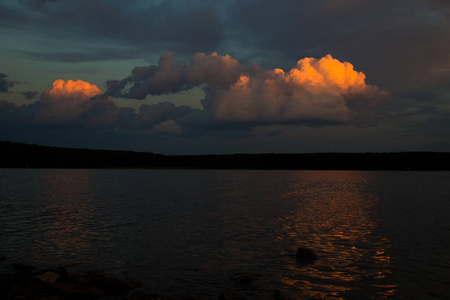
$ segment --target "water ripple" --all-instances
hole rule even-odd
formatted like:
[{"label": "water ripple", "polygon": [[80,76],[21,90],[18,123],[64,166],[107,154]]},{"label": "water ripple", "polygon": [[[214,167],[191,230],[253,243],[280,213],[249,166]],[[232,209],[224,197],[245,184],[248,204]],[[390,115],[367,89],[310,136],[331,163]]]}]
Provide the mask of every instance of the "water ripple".
[{"label": "water ripple", "polygon": [[[134,277],[142,280],[150,291],[175,296],[197,296],[201,299],[215,298],[219,292],[227,291],[236,299],[272,299],[278,297],[289,299],[362,299],[449,297],[447,289],[450,265],[449,243],[441,237],[450,234],[448,191],[443,188],[450,176],[443,173],[380,172],[238,171],[87,170],[1,170],[0,226],[0,256],[10,258],[0,263],[0,271],[16,261],[44,267],[64,266],[78,270],[96,270],[116,276]],[[296,261],[295,250],[299,245],[313,249],[320,258],[315,262],[307,264]],[[428,193],[427,201],[423,200],[424,190]]]}]

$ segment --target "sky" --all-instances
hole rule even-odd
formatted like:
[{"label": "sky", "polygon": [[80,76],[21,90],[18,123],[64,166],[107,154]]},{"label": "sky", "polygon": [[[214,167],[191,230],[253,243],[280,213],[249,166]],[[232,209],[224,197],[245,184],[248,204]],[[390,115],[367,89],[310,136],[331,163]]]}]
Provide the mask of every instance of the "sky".
[{"label": "sky", "polygon": [[153,0],[1,0],[0,5],[0,140],[63,147],[128,150],[172,154],[358,152],[437,151],[450,151],[450,1],[446,0],[257,0]]}]

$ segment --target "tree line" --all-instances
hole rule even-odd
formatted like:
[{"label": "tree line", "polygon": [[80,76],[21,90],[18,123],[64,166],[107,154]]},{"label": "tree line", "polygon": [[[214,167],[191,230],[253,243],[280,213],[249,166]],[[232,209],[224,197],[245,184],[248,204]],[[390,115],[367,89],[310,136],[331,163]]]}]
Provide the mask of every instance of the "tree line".
[{"label": "tree line", "polygon": [[402,152],[380,153],[280,153],[246,154],[206,155],[166,155],[147,152],[141,152],[117,150],[102,150],[53,147],[0,141],[0,168],[150,168],[159,169],[163,168],[194,169],[262,169],[309,170],[443,170],[450,170],[450,152]]}]

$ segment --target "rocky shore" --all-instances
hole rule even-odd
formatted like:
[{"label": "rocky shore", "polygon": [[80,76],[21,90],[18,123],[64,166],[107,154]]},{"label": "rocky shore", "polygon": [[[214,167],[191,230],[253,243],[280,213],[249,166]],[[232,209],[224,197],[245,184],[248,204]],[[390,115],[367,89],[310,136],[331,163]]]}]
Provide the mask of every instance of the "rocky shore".
[{"label": "rocky shore", "polygon": [[[22,264],[13,265],[14,272],[10,274],[0,274],[0,299],[5,300],[28,299],[51,300],[85,300],[104,299],[117,300],[121,299],[132,300],[172,300],[185,299],[194,300],[197,298],[171,298],[160,295],[147,293],[139,290],[140,283],[130,280],[122,280],[96,273],[90,272],[82,274],[75,274],[67,272],[64,268],[38,270],[36,267]],[[224,292],[216,296],[218,300],[230,300],[233,298]]]},{"label": "rocky shore", "polygon": [[[101,299],[120,300],[118,299],[133,300],[196,300],[196,297],[178,297],[174,298],[161,295],[148,293],[140,289],[141,283],[131,280],[118,279],[93,272],[89,272],[82,274],[69,273],[65,268],[59,268],[39,269],[34,266],[17,263],[12,266],[13,273],[4,274],[0,274],[0,299],[5,300],[33,299],[46,300],[81,300],[86,299],[90,300]],[[314,251],[305,247],[299,247],[296,253],[297,264],[313,263],[318,258]],[[251,285],[253,279],[247,276],[232,279],[244,284]],[[228,293],[223,292],[217,295],[217,300],[232,300],[233,298]],[[280,300],[285,299],[276,289],[270,298],[276,300]],[[0,262],[7,259],[4,257],[0,257]]]},{"label": "rocky shore", "polygon": [[[94,273],[78,274],[70,274],[63,268],[39,270],[32,266],[19,264],[13,265],[14,273],[0,275],[0,299],[50,299],[54,300],[61,299],[133,299],[128,297],[129,292],[138,287],[137,283],[130,281],[124,281]],[[146,295],[138,299],[158,299],[157,295]]]}]

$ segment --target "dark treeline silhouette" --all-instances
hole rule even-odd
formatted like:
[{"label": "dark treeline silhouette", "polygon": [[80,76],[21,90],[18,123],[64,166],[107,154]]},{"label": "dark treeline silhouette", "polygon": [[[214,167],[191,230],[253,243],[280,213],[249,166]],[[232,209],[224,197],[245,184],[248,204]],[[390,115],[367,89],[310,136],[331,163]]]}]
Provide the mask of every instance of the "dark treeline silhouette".
[{"label": "dark treeline silhouette", "polygon": [[218,155],[166,155],[142,152],[107,150],[61,148],[0,141],[0,168],[140,168],[178,168],[201,169],[280,169],[299,170],[303,169],[310,170],[450,170],[450,152],[405,152],[383,153],[311,153],[289,154],[240,154]]}]

